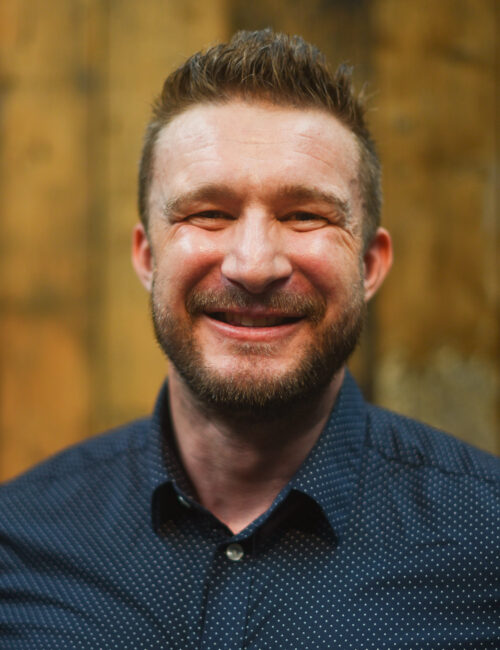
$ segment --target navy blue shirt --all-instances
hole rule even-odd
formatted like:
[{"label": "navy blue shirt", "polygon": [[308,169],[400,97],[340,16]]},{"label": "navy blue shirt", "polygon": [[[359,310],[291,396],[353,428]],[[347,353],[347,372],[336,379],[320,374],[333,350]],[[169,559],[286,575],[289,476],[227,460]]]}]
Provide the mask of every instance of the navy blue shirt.
[{"label": "navy blue shirt", "polygon": [[236,536],[197,503],[177,458],[171,431],[166,388],[160,393],[154,415],[69,449],[0,489],[0,645],[1,649],[127,648],[196,650],[215,649],[421,649],[500,648],[500,461],[422,424],[366,404],[351,377],[347,376],[324,432],[296,475],[277,497],[269,510]]}]

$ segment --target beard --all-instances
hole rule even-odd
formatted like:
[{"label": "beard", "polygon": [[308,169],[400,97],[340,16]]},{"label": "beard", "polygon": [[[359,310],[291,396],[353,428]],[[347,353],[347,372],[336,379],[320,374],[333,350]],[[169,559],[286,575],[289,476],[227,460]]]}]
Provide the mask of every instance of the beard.
[{"label": "beard", "polygon": [[[189,320],[178,318],[162,302],[154,280],[151,295],[151,310],[155,334],[159,345],[192,393],[204,407],[233,418],[243,417],[255,420],[279,417],[317,397],[344,365],[359,341],[366,311],[362,281],[353,285],[348,299],[339,312],[334,322],[320,327],[328,305],[323,299],[283,291],[256,297],[236,287],[229,287],[219,290],[193,290],[185,303]],[[302,349],[293,367],[280,374],[265,368],[265,358],[273,358],[273,348],[280,344],[266,343],[234,343],[234,352],[241,362],[238,369],[227,375],[206,364],[194,334],[194,321],[200,314],[237,308],[251,308],[257,306],[281,310],[289,316],[297,315],[305,319],[316,334]]]}]

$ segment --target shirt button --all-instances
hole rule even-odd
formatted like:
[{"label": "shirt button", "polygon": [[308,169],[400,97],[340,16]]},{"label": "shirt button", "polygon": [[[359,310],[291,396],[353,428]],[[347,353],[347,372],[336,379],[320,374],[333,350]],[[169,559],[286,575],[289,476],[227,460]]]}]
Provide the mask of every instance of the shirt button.
[{"label": "shirt button", "polygon": [[242,546],[237,543],[231,543],[226,549],[226,554],[227,558],[233,561],[238,561],[242,559],[244,555],[244,551]]},{"label": "shirt button", "polygon": [[191,508],[191,504],[181,495],[177,495],[177,498],[180,504],[187,508]]}]

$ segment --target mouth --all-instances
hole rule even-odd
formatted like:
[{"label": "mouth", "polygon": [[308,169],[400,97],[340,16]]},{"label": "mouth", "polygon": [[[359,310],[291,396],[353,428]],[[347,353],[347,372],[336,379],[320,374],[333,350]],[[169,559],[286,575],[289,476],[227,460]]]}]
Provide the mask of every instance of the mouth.
[{"label": "mouth", "polygon": [[206,314],[215,320],[235,326],[253,328],[274,327],[291,324],[300,321],[301,317],[294,316],[270,315],[254,315],[246,313],[232,312],[225,311],[223,312],[211,312]]}]

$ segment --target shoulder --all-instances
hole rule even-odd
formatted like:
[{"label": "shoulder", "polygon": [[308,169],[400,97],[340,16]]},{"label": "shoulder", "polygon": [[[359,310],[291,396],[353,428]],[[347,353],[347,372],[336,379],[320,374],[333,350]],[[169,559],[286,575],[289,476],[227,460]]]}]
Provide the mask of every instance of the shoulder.
[{"label": "shoulder", "polygon": [[83,493],[90,496],[124,475],[121,466],[128,466],[131,462],[138,462],[142,454],[146,450],[150,420],[145,417],[72,446],[55,455],[16,478],[0,486],[0,511],[4,516],[9,509],[15,513],[15,508],[20,506],[22,510],[30,509],[30,503],[36,511],[36,503],[43,501],[45,507],[55,506],[59,503],[80,497]]},{"label": "shoulder", "polygon": [[367,409],[368,431],[367,444],[377,453],[389,461],[415,467],[431,467],[444,474],[467,477],[488,483],[500,490],[500,459],[444,432],[417,420],[368,404]]}]

